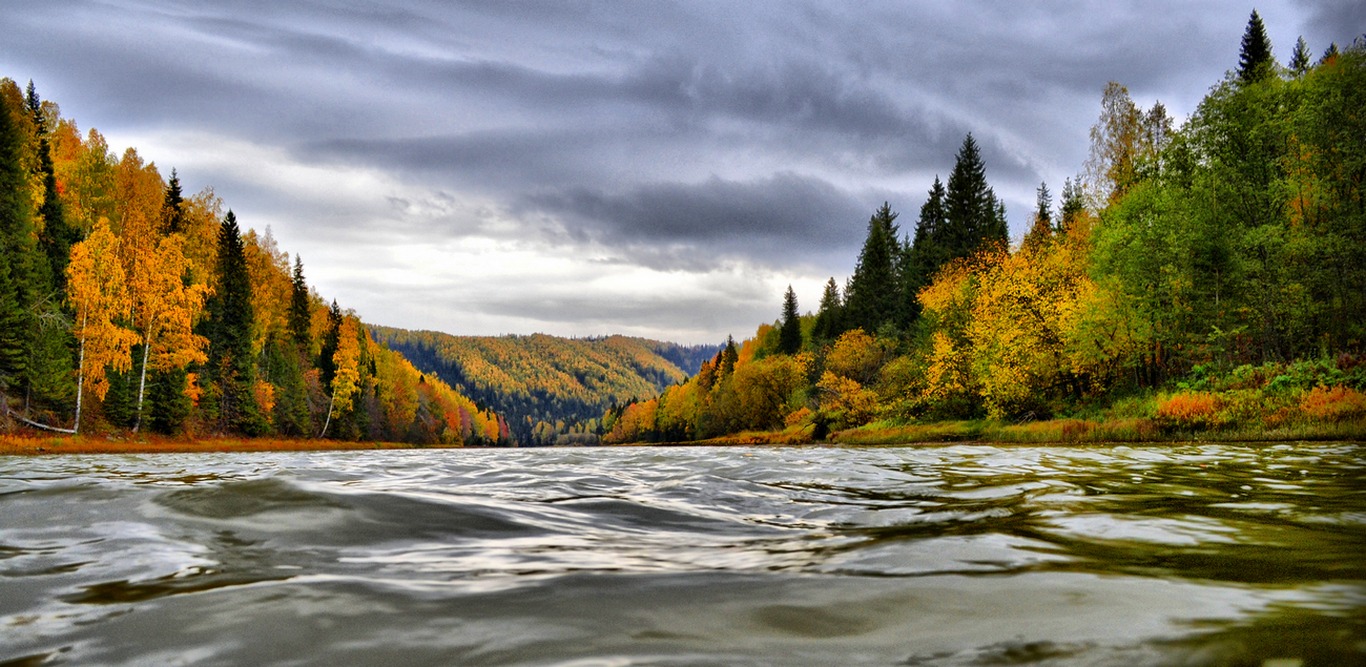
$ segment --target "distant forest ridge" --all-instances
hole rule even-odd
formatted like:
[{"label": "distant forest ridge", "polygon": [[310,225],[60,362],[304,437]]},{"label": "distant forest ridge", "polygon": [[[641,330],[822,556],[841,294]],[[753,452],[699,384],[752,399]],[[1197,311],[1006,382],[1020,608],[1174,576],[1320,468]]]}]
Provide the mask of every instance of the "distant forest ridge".
[{"label": "distant forest ridge", "polygon": [[721,345],[685,345],[620,335],[589,338],[566,338],[543,334],[492,336],[459,336],[433,331],[415,331],[372,325],[372,336],[411,361],[422,372],[431,374],[473,399],[477,404],[505,415],[513,440],[524,445],[577,444],[596,443],[599,430],[598,420],[607,409],[653,396],[697,373],[704,362],[710,360],[721,350]]}]

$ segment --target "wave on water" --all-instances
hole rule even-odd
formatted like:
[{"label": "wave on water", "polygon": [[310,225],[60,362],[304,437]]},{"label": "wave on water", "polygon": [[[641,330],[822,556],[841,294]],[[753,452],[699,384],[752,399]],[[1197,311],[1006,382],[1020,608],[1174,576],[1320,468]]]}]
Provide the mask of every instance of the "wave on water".
[{"label": "wave on water", "polygon": [[1263,664],[1366,664],[1366,462],[1356,444],[1123,447],[699,448],[480,450],[0,458],[0,665],[59,664],[775,664]]}]

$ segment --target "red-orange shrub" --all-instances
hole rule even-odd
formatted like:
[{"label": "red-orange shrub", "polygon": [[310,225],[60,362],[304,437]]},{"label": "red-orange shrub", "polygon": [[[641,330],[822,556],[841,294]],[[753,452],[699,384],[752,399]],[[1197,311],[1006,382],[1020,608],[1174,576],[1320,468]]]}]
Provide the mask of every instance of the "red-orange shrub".
[{"label": "red-orange shrub", "polygon": [[1173,430],[1204,429],[1220,425],[1219,413],[1220,403],[1216,395],[1205,392],[1184,392],[1158,401],[1155,417],[1155,421],[1165,429]]},{"label": "red-orange shrub", "polygon": [[1366,394],[1354,389],[1342,386],[1327,388],[1319,385],[1301,396],[1299,408],[1302,414],[1310,419],[1335,422],[1366,416]]}]

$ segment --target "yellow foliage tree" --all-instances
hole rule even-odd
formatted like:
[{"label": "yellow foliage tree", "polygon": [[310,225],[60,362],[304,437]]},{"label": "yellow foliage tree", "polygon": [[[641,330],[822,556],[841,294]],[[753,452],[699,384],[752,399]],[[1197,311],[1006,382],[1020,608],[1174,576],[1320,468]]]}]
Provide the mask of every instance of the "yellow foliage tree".
[{"label": "yellow foliage tree", "polygon": [[360,377],[359,368],[360,356],[359,325],[358,319],[353,315],[347,315],[343,319],[339,329],[337,349],[333,356],[335,370],[333,378],[328,412],[323,429],[319,436],[324,438],[333,418],[351,409],[353,396],[358,392]]},{"label": "yellow foliage tree", "polygon": [[87,389],[102,401],[110,388],[105,370],[127,371],[131,369],[131,346],[137,342],[136,334],[118,324],[130,312],[131,302],[122,265],[119,260],[119,240],[109,228],[108,221],[101,217],[87,239],[73,246],[67,270],[68,300],[75,312],[76,329],[75,334],[79,342],[77,401],[74,431],[79,431],[82,413],[83,392]]},{"label": "yellow foliage tree", "polygon": [[143,267],[149,272],[140,282],[144,290],[135,301],[138,305],[134,320],[142,334],[143,353],[137,403],[137,418],[133,431],[137,431],[141,424],[148,366],[160,371],[183,368],[192,363],[205,363],[208,339],[193,332],[194,325],[211,290],[203,283],[185,284],[189,263],[182,249],[185,240],[179,235],[163,237]]}]

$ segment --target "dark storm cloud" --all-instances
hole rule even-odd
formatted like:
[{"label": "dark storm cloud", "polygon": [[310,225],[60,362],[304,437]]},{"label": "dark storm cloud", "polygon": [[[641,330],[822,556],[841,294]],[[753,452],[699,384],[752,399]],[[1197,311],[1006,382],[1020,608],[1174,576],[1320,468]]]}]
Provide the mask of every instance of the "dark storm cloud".
[{"label": "dark storm cloud", "polygon": [[[788,2],[444,2],[435,0],[182,3],[147,0],[9,2],[1,13],[0,75],[29,79],[86,127],[176,147],[145,158],[179,169],[186,182],[212,184],[244,220],[275,220],[277,233],[311,258],[343,244],[494,242],[584,260],[584,275],[639,266],[677,271],[681,281],[748,266],[766,277],[784,269],[803,278],[851,271],[869,213],[886,199],[900,212],[907,231],[935,173],[946,179],[963,136],[971,131],[981,147],[989,181],[1006,202],[1014,233],[1022,233],[1040,180],[1059,193],[1063,179],[1080,171],[1106,81],[1120,81],[1144,107],[1160,99],[1178,116],[1190,113],[1208,88],[1236,65],[1239,40],[1251,6],[1231,1],[870,3]],[[1282,62],[1301,32],[1317,57],[1332,39],[1345,46],[1366,28],[1366,9],[1355,0],[1269,0],[1258,3]],[[564,321],[640,317],[667,323],[665,296],[630,313],[615,310],[632,299],[587,293],[571,308],[542,308]],[[538,301],[530,278],[502,291],[503,308],[464,296],[494,317]],[[710,301],[744,303],[767,287],[757,277],[745,294],[719,286]],[[221,146],[250,152],[261,164],[234,165]],[[345,284],[343,267],[319,271],[364,294],[361,279]]]},{"label": "dark storm cloud", "polygon": [[672,249],[671,258],[654,255],[648,261],[695,266],[700,255],[712,262],[747,257],[769,266],[828,258],[832,248],[839,253],[862,237],[858,216],[870,213],[864,203],[824,181],[788,173],[781,173],[760,181],[738,182],[713,178],[698,184],[666,183],[644,184],[622,193],[608,193],[599,189],[579,187],[527,196],[524,207],[571,221],[591,240],[606,246],[618,245],[646,253],[651,247]]}]

